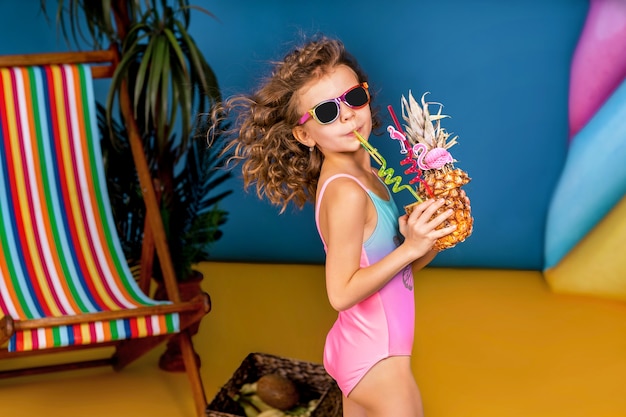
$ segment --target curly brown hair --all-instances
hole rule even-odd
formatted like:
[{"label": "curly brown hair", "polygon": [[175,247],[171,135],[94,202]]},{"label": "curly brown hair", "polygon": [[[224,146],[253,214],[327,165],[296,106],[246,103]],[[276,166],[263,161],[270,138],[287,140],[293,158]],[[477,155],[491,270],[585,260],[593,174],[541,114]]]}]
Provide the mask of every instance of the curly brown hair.
[{"label": "curly brown hair", "polygon": [[[245,190],[255,183],[258,198],[267,198],[272,204],[280,207],[282,214],[291,201],[300,209],[308,202],[314,202],[318,180],[324,156],[317,148],[310,149],[296,140],[292,132],[302,114],[297,113],[298,97],[297,92],[307,83],[326,74],[338,65],[346,65],[356,73],[359,82],[367,82],[367,77],[355,59],[346,49],[341,41],[320,36],[289,52],[282,61],[273,63],[273,70],[257,91],[250,95],[241,95],[229,98],[215,110],[224,117],[235,110],[237,116],[232,129],[224,135],[228,139],[224,151],[229,153],[229,162],[241,163]],[[379,126],[378,118],[373,111],[373,127]]]}]

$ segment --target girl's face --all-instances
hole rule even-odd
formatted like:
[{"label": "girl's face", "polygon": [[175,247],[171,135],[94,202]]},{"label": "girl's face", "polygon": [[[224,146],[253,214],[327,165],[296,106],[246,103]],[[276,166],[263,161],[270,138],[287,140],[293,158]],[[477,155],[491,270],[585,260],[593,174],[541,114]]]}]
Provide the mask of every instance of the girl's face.
[{"label": "girl's face", "polygon": [[[317,146],[326,157],[332,153],[338,153],[353,152],[359,149],[360,143],[353,132],[357,130],[363,137],[367,138],[371,132],[372,126],[372,118],[369,104],[359,108],[350,107],[342,100],[339,100],[339,116],[329,124],[320,124],[314,117],[310,117],[302,124],[293,129],[294,136],[307,147]],[[349,90],[360,84],[353,70],[344,65],[339,65],[321,77],[311,81],[298,91],[299,100],[298,109],[300,115],[304,115],[311,109],[321,102],[341,97]]]}]

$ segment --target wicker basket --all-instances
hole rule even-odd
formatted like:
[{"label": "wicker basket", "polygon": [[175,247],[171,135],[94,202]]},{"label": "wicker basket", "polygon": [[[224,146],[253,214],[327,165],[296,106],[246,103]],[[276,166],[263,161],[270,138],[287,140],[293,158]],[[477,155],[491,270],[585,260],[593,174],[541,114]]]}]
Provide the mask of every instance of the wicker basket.
[{"label": "wicker basket", "polygon": [[245,416],[243,410],[229,395],[237,392],[243,384],[255,382],[263,375],[275,372],[290,379],[296,384],[303,402],[318,398],[321,399],[310,417],[342,417],[342,395],[334,380],[327,374],[322,365],[261,353],[251,353],[246,357],[227,383],[223,386],[208,406],[206,414],[207,417],[226,417]]}]

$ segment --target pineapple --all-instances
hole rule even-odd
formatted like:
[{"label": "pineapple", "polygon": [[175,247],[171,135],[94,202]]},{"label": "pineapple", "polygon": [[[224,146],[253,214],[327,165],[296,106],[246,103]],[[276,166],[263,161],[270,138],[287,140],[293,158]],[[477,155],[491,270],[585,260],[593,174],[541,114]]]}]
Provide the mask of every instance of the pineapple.
[{"label": "pineapple", "polygon": [[[438,240],[434,248],[439,251],[450,248],[463,241],[472,233],[473,225],[469,198],[461,187],[470,181],[468,174],[462,170],[453,166],[455,161],[447,150],[456,143],[457,136],[450,138],[450,134],[441,127],[441,119],[449,117],[441,113],[443,105],[439,104],[439,110],[436,114],[430,115],[428,107],[430,103],[425,101],[425,93],[421,99],[421,107],[409,92],[409,98],[402,97],[402,116],[405,122],[406,138],[411,147],[412,157],[417,160],[417,164],[423,172],[423,178],[420,182],[417,190],[420,197],[424,200],[431,198],[445,198],[445,204],[438,211],[436,215],[448,209],[453,209],[455,213],[438,228],[456,225],[456,229],[453,233]],[[408,214],[418,202],[404,207]]]}]

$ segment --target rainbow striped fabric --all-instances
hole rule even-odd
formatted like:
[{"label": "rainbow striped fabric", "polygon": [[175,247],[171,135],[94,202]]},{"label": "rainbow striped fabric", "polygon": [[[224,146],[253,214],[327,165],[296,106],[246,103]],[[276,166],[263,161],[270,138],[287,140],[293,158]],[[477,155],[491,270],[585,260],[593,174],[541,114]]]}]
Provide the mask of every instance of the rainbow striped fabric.
[{"label": "rainbow striped fabric", "polygon": [[[86,65],[0,68],[0,307],[3,313],[17,321],[116,310],[123,310],[160,304],[142,293],[133,279],[120,246],[108,199],[97,127],[91,72]],[[88,344],[176,332],[179,328],[178,313],[159,315],[18,331],[11,336],[8,351],[33,350],[61,346]]]}]

